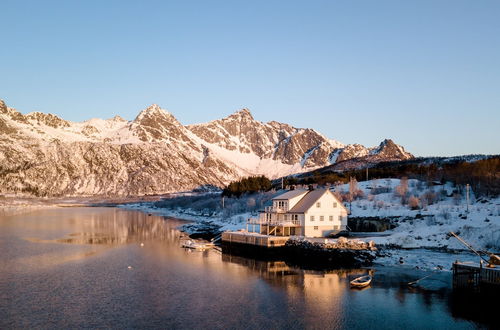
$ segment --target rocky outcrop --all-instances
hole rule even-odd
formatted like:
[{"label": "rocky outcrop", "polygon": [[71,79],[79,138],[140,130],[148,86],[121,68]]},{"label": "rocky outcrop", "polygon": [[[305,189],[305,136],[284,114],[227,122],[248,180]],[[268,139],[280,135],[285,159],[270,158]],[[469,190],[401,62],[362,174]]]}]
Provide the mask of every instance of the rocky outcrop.
[{"label": "rocky outcrop", "polygon": [[262,159],[270,159],[288,165],[301,164],[301,167],[308,168],[323,166],[328,164],[328,157],[335,148],[342,147],[341,143],[329,139],[312,129],[296,128],[286,124],[273,121],[268,123],[256,121],[247,109],[243,109],[223,119],[213,121],[205,124],[191,125],[187,128],[205,142],[229,150],[248,154],[252,153]]}]

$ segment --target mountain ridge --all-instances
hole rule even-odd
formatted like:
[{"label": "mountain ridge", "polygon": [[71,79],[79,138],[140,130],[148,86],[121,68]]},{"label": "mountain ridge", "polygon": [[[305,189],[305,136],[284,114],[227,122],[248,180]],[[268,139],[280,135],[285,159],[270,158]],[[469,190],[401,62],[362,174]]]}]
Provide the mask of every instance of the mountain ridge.
[{"label": "mountain ridge", "polygon": [[118,116],[106,120],[95,118],[80,122],[67,121],[55,115],[35,112],[24,115],[0,101],[0,193],[21,193],[45,196],[74,195],[133,195],[162,193],[192,189],[202,185],[222,186],[231,181],[250,175],[266,175],[272,178],[303,172],[357,158],[357,165],[363,162],[363,157],[372,162],[413,158],[410,154],[391,140],[385,140],[377,147],[369,148],[359,145],[345,145],[309,128],[297,128],[285,123],[274,121],[266,123],[255,120],[250,111],[245,108],[237,111],[224,118],[201,124],[183,125],[168,111],[155,104],[144,109],[130,122]]}]

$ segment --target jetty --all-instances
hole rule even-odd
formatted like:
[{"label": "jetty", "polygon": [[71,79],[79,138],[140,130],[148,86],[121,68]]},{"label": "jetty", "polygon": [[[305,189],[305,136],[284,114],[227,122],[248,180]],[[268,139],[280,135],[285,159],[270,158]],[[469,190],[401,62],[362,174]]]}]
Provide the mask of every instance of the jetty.
[{"label": "jetty", "polygon": [[[453,273],[453,288],[459,290],[466,290],[483,293],[500,292],[500,257],[492,252],[486,251],[479,251],[475,249],[468,243],[453,232],[448,233],[457,239],[470,250],[476,254],[480,258],[479,263],[466,263],[457,261],[452,265]],[[490,258],[486,260],[485,255]]]},{"label": "jetty", "polygon": [[371,264],[375,257],[376,248],[373,242],[365,242],[357,239],[353,240],[349,240],[343,237],[337,239],[325,238],[311,238],[300,236],[281,236],[267,235],[241,230],[224,232],[221,239],[223,251],[227,253],[266,260],[288,260],[291,262],[306,265],[317,265],[337,267],[344,266],[366,266]]},{"label": "jetty", "polygon": [[243,231],[229,231],[222,233],[222,242],[230,243],[235,243],[251,245],[255,246],[272,248],[273,247],[283,247],[290,238],[289,236],[280,236],[266,235],[253,232]]},{"label": "jetty", "polygon": [[452,266],[453,272],[453,289],[464,290],[477,292],[500,291],[500,266],[489,264],[485,266],[482,260],[478,263],[465,263],[456,261]]}]

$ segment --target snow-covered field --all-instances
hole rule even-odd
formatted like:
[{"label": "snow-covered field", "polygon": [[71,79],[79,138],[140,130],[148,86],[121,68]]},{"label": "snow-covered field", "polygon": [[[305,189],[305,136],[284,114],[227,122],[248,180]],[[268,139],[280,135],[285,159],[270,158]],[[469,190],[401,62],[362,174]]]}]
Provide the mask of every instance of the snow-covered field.
[{"label": "snow-covered field", "polygon": [[[363,240],[373,240],[385,256],[377,258],[377,263],[432,270],[449,270],[453,261],[479,261],[478,257],[472,253],[456,239],[448,234],[451,231],[455,232],[477,249],[500,253],[500,198],[476,198],[471,191],[468,210],[464,191],[458,191],[449,183],[442,185],[429,186],[416,180],[409,180],[405,183],[398,179],[380,179],[357,183],[357,198],[351,204],[352,212],[350,217],[365,217],[394,218],[395,228],[387,231],[382,235],[378,233]],[[209,215],[186,207],[180,208],[155,208],[152,203],[140,203],[120,206],[155,214],[189,220],[204,226],[208,224],[221,226],[220,230],[236,230],[245,228],[246,221],[253,213],[248,211],[230,215],[225,215],[215,212]],[[349,192],[349,184],[336,186],[331,188],[345,197]],[[189,231],[197,226],[183,228]],[[414,197],[409,206],[410,196]],[[401,191],[405,197],[403,202]],[[246,199],[241,198],[243,204]]]},{"label": "snow-covered field", "polygon": [[[459,241],[447,234],[451,231],[455,232],[477,249],[500,251],[500,198],[491,199],[479,198],[477,202],[472,192],[470,194],[470,200],[467,214],[467,204],[465,196],[453,193],[454,189],[450,183],[431,187],[426,187],[423,183],[416,180],[408,180],[408,195],[419,199],[418,208],[412,210],[409,205],[402,205],[401,198],[395,192],[401,184],[400,179],[387,179],[383,180],[373,180],[358,183],[358,187],[363,193],[363,197],[352,202],[352,216],[357,217],[371,216],[380,217],[399,217],[396,228],[386,232],[391,235],[372,238],[376,243],[385,245],[392,244],[405,248],[443,248],[455,250],[461,250],[466,249]],[[337,186],[337,190],[349,192],[349,185]],[[433,205],[423,200],[425,195],[434,200]],[[375,194],[376,190],[389,192]]]}]

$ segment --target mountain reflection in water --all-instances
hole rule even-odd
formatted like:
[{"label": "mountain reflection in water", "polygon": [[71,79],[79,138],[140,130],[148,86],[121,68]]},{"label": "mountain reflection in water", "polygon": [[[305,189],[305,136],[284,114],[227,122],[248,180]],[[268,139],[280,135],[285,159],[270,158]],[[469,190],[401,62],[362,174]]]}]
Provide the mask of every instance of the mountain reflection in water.
[{"label": "mountain reflection in water", "polygon": [[136,212],[122,216],[123,212],[116,212],[111,219],[108,217],[102,217],[98,215],[93,215],[85,219],[75,219],[75,224],[79,224],[80,232],[68,234],[71,237],[57,239],[56,241],[61,243],[82,244],[96,244],[113,245],[133,243],[138,243],[146,241],[172,241],[179,236],[179,232],[169,224],[168,226],[164,218],[156,216],[149,216],[143,213]]},{"label": "mountain reflection in water", "polygon": [[397,329],[402,328],[442,328],[467,329],[483,323],[473,323],[465,319],[473,319],[479,314],[469,315],[464,319],[460,310],[449,308],[462,302],[450,303],[449,289],[427,292],[413,291],[399,284],[416,279],[414,273],[402,274],[399,270],[375,269],[372,285],[364,290],[352,290],[349,286],[349,279],[374,270],[362,269],[313,271],[299,268],[280,261],[263,261],[224,254],[216,250],[194,252],[180,248],[180,233],[176,228],[185,222],[114,208],[66,208],[55,210],[36,211],[30,214],[0,218],[0,328],[156,328],[223,329],[256,328],[260,329],[345,328]]}]

